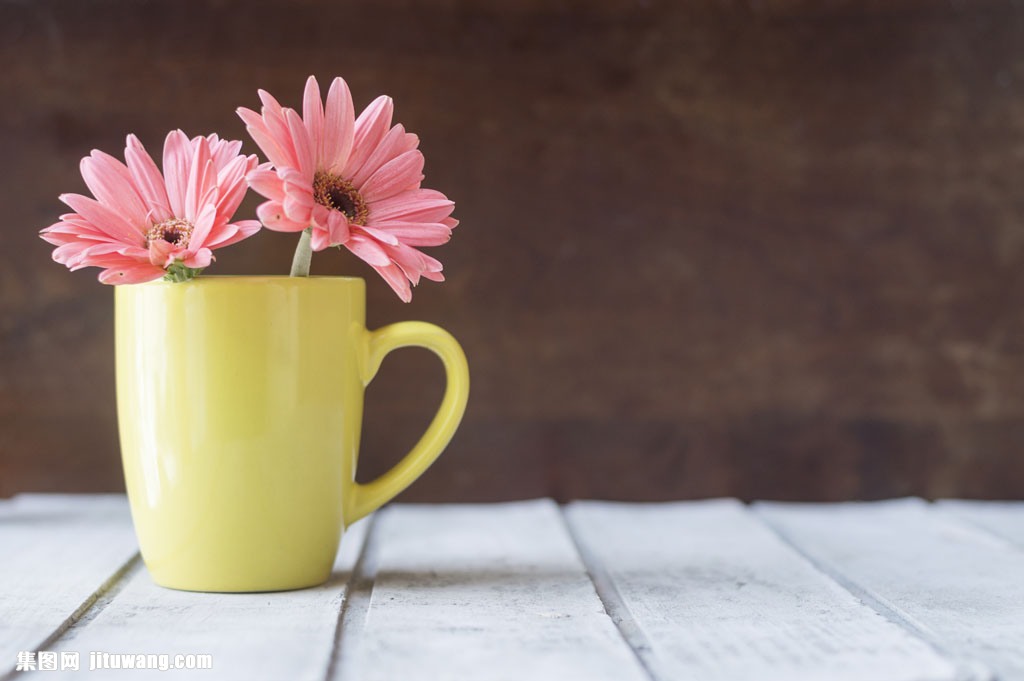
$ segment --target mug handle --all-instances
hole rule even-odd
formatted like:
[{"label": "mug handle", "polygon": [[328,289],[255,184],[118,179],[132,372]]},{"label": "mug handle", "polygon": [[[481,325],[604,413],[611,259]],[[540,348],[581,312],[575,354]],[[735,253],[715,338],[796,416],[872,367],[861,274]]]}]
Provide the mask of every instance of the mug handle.
[{"label": "mug handle", "polygon": [[447,385],[440,407],[426,431],[408,454],[389,471],[367,484],[354,483],[346,505],[345,521],[346,527],[390,501],[420,476],[437,458],[451,440],[464,414],[469,394],[469,374],[465,353],[453,336],[438,326],[423,322],[400,322],[367,332],[362,361],[364,386],[368,385],[379,369],[383,358],[392,351],[404,347],[422,347],[432,351],[442,360],[446,373]]}]

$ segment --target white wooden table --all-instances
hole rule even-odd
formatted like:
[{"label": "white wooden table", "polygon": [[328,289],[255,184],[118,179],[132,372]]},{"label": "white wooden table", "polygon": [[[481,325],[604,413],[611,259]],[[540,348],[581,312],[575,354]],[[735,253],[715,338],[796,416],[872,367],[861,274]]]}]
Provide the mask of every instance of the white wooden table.
[{"label": "white wooden table", "polygon": [[[156,678],[397,681],[434,680],[614,681],[687,679],[1024,680],[1024,503],[897,501],[839,505],[757,504],[749,507],[732,500],[654,504],[582,502],[563,507],[546,500],[489,505],[393,506],[349,530],[329,584],[305,591],[261,594],[196,594],[156,588],[141,565],[124,497],[24,495],[0,502],[0,678]],[[91,653],[114,655],[166,655],[167,665],[188,664],[188,655],[211,655],[212,669],[89,671]],[[29,652],[58,663],[56,671],[17,672],[18,655]],[[61,669],[62,653],[79,653],[80,670]]]}]

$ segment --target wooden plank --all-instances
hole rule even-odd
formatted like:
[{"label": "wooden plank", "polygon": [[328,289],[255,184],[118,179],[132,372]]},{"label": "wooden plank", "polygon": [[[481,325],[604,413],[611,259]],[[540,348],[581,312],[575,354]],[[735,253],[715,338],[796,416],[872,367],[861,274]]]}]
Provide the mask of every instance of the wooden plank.
[{"label": "wooden plank", "polygon": [[367,571],[375,577],[362,631],[343,632],[338,677],[366,681],[421,681],[445,679],[559,681],[637,681],[649,678],[605,612],[555,504],[546,500],[493,505],[401,506],[384,511],[367,554]]},{"label": "wooden plank", "polygon": [[[132,678],[221,678],[278,681],[282,679],[320,681],[326,675],[335,641],[336,630],[350,575],[361,551],[369,519],[351,526],[343,538],[331,581],[319,587],[289,592],[232,594],[179,592],[156,586],[140,564],[126,576],[123,584],[102,601],[94,614],[69,629],[53,646],[54,651],[79,651],[83,669],[88,666],[90,651],[130,654],[212,655],[213,667],[209,669],[132,671]],[[67,672],[67,679],[78,678],[74,672]]]},{"label": "wooden plank", "polygon": [[761,504],[757,511],[798,549],[874,605],[921,634],[975,675],[995,674],[1002,681],[1024,678],[1024,554],[1007,542],[933,508],[918,499],[862,504],[815,505]]},{"label": "wooden plank", "polygon": [[996,501],[942,500],[936,505],[945,512],[951,513],[1015,544],[1020,547],[1024,547],[1024,502]]},{"label": "wooden plank", "polygon": [[111,586],[138,553],[126,499],[120,495],[23,495],[0,503],[0,664],[0,678],[13,671],[18,651],[36,651],[88,610],[102,593]]},{"label": "wooden plank", "polygon": [[573,503],[566,515],[607,603],[656,679],[786,680],[823,679],[877,681],[884,679],[954,679],[956,670],[922,641],[877,614],[789,548],[741,504],[731,499],[667,504]]}]

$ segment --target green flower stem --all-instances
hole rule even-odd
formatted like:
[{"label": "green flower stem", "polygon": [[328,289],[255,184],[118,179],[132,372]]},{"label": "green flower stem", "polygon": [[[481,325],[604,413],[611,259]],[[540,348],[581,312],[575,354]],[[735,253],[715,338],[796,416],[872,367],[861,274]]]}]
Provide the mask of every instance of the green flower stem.
[{"label": "green flower stem", "polygon": [[312,254],[311,241],[311,229],[307,228],[301,233],[292,262],[290,276],[295,277],[308,277],[309,275]]}]

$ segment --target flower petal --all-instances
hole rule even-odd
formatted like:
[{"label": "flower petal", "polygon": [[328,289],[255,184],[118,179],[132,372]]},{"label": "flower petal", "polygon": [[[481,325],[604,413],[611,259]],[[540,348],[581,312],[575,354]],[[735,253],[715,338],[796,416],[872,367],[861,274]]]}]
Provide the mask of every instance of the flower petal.
[{"label": "flower petal", "polygon": [[113,157],[98,150],[93,150],[89,157],[83,158],[80,165],[82,176],[93,195],[103,204],[121,215],[130,223],[136,225],[144,225],[149,211],[133,184],[130,172],[125,165]]},{"label": "flower petal", "polygon": [[396,265],[398,265],[414,286],[418,284],[421,277],[436,281],[443,281],[445,277],[441,273],[443,266],[439,261],[405,244],[394,247],[385,247],[388,254]]},{"label": "flower petal", "polygon": [[206,242],[212,229],[214,228],[217,217],[216,202],[207,202],[201,206],[198,214],[195,219],[192,233],[187,246],[190,253],[194,253],[206,245]]},{"label": "flower petal", "polygon": [[148,282],[161,278],[165,273],[164,269],[148,264],[137,264],[103,270],[98,277],[99,281],[106,284],[131,284]]},{"label": "flower petal", "polygon": [[314,203],[310,195],[300,192],[288,192],[282,204],[287,218],[294,222],[304,224],[308,226],[311,222]]},{"label": "flower petal", "polygon": [[209,266],[213,259],[212,251],[208,248],[204,247],[184,259],[183,262],[186,267],[197,269],[201,269]]},{"label": "flower petal", "polygon": [[121,244],[84,241],[71,242],[53,251],[53,259],[66,265],[73,271],[89,266],[99,266],[104,268],[137,262],[145,262],[147,258],[146,249],[135,247],[128,247]]},{"label": "flower petal", "polygon": [[359,116],[355,121],[353,137],[352,150],[340,174],[345,177],[352,177],[361,167],[386,134],[391,127],[391,123],[393,112],[393,103],[390,97],[380,96],[372,102]]},{"label": "flower petal", "polygon": [[392,235],[403,243],[412,246],[437,246],[448,242],[451,237],[451,229],[443,223],[389,221],[391,222],[374,222],[373,225],[378,229]]},{"label": "flower petal", "polygon": [[312,178],[307,178],[299,171],[291,167],[286,167],[278,170],[278,176],[284,183],[284,188],[286,193],[302,193],[308,195],[312,201],[313,191],[313,187]]},{"label": "flower petal", "polygon": [[60,221],[40,231],[40,237],[52,244],[57,245],[80,239],[103,242],[123,243],[107,233],[100,230],[87,220],[76,213],[70,213],[60,216]]},{"label": "flower petal", "polygon": [[455,204],[441,193],[434,190],[421,188],[401,193],[372,203],[369,207],[374,220],[383,222],[393,220],[434,222],[439,221],[451,214]]},{"label": "flower petal", "polygon": [[341,78],[335,78],[332,82],[327,98],[321,146],[321,153],[318,168],[331,172],[336,172],[345,166],[353,150],[355,126],[354,108],[350,91],[345,81]]},{"label": "flower petal", "polygon": [[401,269],[397,265],[391,264],[386,266],[374,268],[389,285],[402,301],[407,303],[411,302],[412,294],[410,284],[407,278]]},{"label": "flower petal", "polygon": [[157,223],[171,218],[172,216],[164,179],[152,158],[135,135],[127,135],[125,154],[128,169],[143,200],[147,205],[150,212],[150,218]]},{"label": "flower petal", "polygon": [[358,230],[368,235],[378,242],[390,245],[399,245],[399,240],[395,235],[383,230],[368,226],[359,226]]},{"label": "flower petal", "polygon": [[324,112],[319,86],[315,77],[310,74],[305,86],[303,100],[303,121],[312,144],[315,165],[319,169],[323,164]]},{"label": "flower petal", "polygon": [[313,251],[315,252],[319,252],[331,247],[329,234],[327,230],[314,228],[312,231],[310,244]]},{"label": "flower petal", "polygon": [[255,168],[257,163],[257,156],[237,156],[218,171],[216,180],[218,191],[217,207],[218,215],[227,220],[236,212],[247,191],[248,185],[245,179],[247,173]]},{"label": "flower petal", "polygon": [[263,118],[255,112],[245,108],[240,108],[236,110],[240,118],[246,123],[247,131],[272,164],[277,167],[284,167],[290,165],[292,161],[290,149],[286,150],[279,145],[278,141],[269,131]]},{"label": "flower petal", "polygon": [[64,265],[73,270],[84,254],[90,246],[90,242],[78,241],[73,241],[59,246],[52,252],[52,259],[56,262]]},{"label": "flower petal", "polygon": [[389,256],[403,271],[413,285],[417,285],[421,274],[426,268],[425,262],[421,253],[415,249],[407,246],[399,246],[386,249]]},{"label": "flower petal", "polygon": [[168,134],[165,140],[163,158],[163,171],[166,189],[171,212],[175,217],[184,217],[186,196],[190,172],[192,153],[190,142],[181,130],[174,130]]},{"label": "flower petal", "polygon": [[211,134],[206,138],[209,144],[211,156],[214,162],[215,167],[219,173],[229,164],[240,155],[242,143],[240,140],[231,141],[227,140],[220,140],[216,134]]},{"label": "flower petal", "polygon": [[414,150],[403,154],[385,164],[372,175],[360,188],[361,194],[366,201],[371,202],[380,200],[410,189],[416,188],[423,178],[423,172],[424,159],[421,152]]},{"label": "flower petal", "polygon": [[[335,211],[327,208],[319,203],[315,203],[313,208],[312,219],[314,226],[324,229],[328,229],[330,214]],[[346,220],[347,224],[347,216],[342,215]]]},{"label": "flower petal", "polygon": [[265,227],[274,231],[289,232],[303,231],[308,225],[297,223],[287,218],[283,207],[281,203],[276,201],[267,201],[257,207],[257,215]]},{"label": "flower petal", "polygon": [[194,151],[186,189],[184,218],[195,224],[204,203],[208,200],[210,193],[217,190],[216,180],[217,176],[210,154],[209,144],[205,138],[198,138]]},{"label": "flower petal", "polygon": [[156,237],[149,242],[148,252],[150,264],[164,269],[172,264],[174,259],[172,253],[175,249],[175,245]]},{"label": "flower petal", "polygon": [[349,221],[346,215],[340,211],[331,210],[327,217],[329,238],[331,245],[335,245],[344,244],[349,241],[351,234]]},{"label": "flower petal", "polygon": [[284,113],[295,154],[298,169],[311,184],[316,170],[314,147],[301,118],[293,109],[286,109]]},{"label": "flower petal", "polygon": [[263,105],[267,112],[274,116],[282,116],[283,108],[277,99],[272,94],[265,90],[259,88],[258,95]]},{"label": "flower petal", "polygon": [[208,239],[207,246],[212,249],[215,249],[234,244],[251,236],[260,230],[262,226],[259,220],[245,220],[225,225]]},{"label": "flower petal", "polygon": [[127,244],[139,244],[143,238],[142,231],[128,222],[122,216],[91,198],[77,194],[65,194],[60,196],[60,200],[69,206],[86,220],[95,228],[117,241]]},{"label": "flower petal", "polygon": [[374,240],[366,236],[358,234],[352,234],[349,239],[344,243],[345,247],[358,257],[373,266],[385,266],[391,263],[391,259],[381,246],[377,244]]},{"label": "flower petal", "polygon": [[266,130],[276,143],[278,148],[286,155],[288,162],[283,165],[297,166],[298,161],[295,154],[294,143],[286,119],[285,110],[272,95],[265,90],[259,89],[258,94],[264,105],[262,111],[262,118]]},{"label": "flower petal", "polygon": [[418,145],[418,137],[406,133],[403,125],[396,125],[390,130],[372,152],[363,165],[350,179],[351,183],[357,187],[361,187],[371,175],[388,162],[404,153],[414,150]]},{"label": "flower petal", "polygon": [[258,193],[268,199],[276,201],[283,201],[285,195],[284,184],[276,171],[272,168],[271,164],[263,164],[247,174],[246,179],[250,187]]}]

